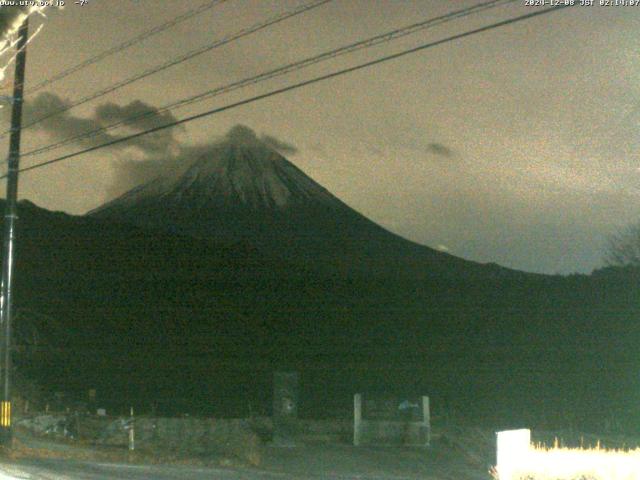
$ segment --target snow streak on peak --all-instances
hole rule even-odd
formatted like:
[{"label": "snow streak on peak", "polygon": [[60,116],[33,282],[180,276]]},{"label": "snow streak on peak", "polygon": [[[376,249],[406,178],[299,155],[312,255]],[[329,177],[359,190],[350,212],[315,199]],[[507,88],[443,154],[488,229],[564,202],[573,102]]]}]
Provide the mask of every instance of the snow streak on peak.
[{"label": "snow streak on peak", "polygon": [[332,197],[327,191],[308,177],[278,153],[261,144],[250,145],[225,142],[209,153],[198,159],[189,169],[176,186],[174,192],[178,194],[195,189],[199,194],[210,197],[221,196],[255,207],[270,207],[283,208],[291,201],[296,201],[316,199],[325,201]]},{"label": "snow streak on peak", "polygon": [[236,126],[229,131],[222,141],[217,142],[204,149],[200,148],[197,155],[190,165],[181,175],[161,176],[150,182],[134,189],[99,209],[129,205],[155,198],[168,205],[177,203],[204,206],[232,205],[249,207],[255,209],[284,209],[293,204],[313,203],[326,205],[343,206],[341,202],[291,163],[272,147],[268,139],[258,138],[252,130],[243,126]]},{"label": "snow streak on peak", "polygon": [[204,147],[192,148],[187,167],[171,175],[160,176],[88,214],[97,218],[201,238],[212,239],[223,242],[247,242],[264,251],[310,267],[343,274],[392,272],[396,275],[424,275],[425,271],[442,273],[447,276],[478,269],[474,264],[408,241],[384,229],[339,200],[278,153],[290,147],[273,138],[257,137],[248,127],[235,127],[220,141]]}]

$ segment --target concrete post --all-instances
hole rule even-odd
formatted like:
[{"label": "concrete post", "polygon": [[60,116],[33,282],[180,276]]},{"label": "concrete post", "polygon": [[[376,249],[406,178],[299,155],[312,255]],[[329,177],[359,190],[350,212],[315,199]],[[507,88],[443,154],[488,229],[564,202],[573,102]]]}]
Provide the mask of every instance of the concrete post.
[{"label": "concrete post", "polygon": [[424,445],[430,446],[430,437],[431,429],[430,431],[431,426],[430,417],[430,400],[428,396],[422,396],[422,400],[423,420],[425,432],[425,438],[420,440],[424,440]]},{"label": "concrete post", "polygon": [[353,441],[355,446],[359,446],[361,442],[361,435],[362,413],[362,394],[354,394],[354,439]]},{"label": "concrete post", "polygon": [[130,414],[130,422],[128,435],[129,439],[128,448],[131,452],[135,449],[135,433],[134,412],[133,407],[131,407]]},{"label": "concrete post", "polygon": [[296,438],[298,427],[297,419],[298,415],[299,383],[299,374],[296,372],[274,372],[273,412],[274,432],[273,444],[275,445],[292,447],[296,445]]}]

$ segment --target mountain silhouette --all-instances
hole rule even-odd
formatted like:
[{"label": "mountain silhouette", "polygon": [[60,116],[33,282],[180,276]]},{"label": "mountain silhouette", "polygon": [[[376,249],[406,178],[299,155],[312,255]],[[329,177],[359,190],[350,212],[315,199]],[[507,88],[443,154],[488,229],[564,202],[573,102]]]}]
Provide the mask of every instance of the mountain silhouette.
[{"label": "mountain silhouette", "polygon": [[[245,415],[246,400],[268,413],[271,371],[285,369],[299,370],[305,380],[305,411],[325,415],[335,407],[351,409],[353,392],[371,389],[402,392],[409,388],[432,395],[437,406],[452,398],[473,417],[488,419],[507,414],[519,420],[523,411],[550,416],[549,404],[557,404],[552,413],[561,419],[579,403],[586,418],[597,418],[606,401],[620,409],[635,400],[626,389],[638,369],[628,368],[640,336],[640,328],[628,318],[639,306],[638,273],[615,270],[569,277],[533,275],[462,260],[401,239],[354,212],[272,150],[265,160],[263,146],[222,142],[217,156],[202,156],[181,175],[161,178],[135,190],[88,217],[47,211],[27,202],[20,202],[16,254],[16,368],[50,391],[80,392],[96,387],[108,408],[129,408],[130,403],[160,402],[164,413],[188,412],[219,415]],[[231,211],[244,216],[246,232],[235,225]],[[335,274],[345,272],[378,273],[354,276]]]},{"label": "mountain silhouette", "polygon": [[210,238],[226,242],[247,242],[258,248],[304,264],[346,273],[351,272],[413,274],[465,275],[483,273],[494,275],[514,272],[495,265],[482,266],[407,240],[382,228],[344,203],[260,139],[247,127],[235,126],[226,136],[198,158],[181,174],[161,176],[132,190],[89,213],[91,217],[132,224],[200,238]]}]

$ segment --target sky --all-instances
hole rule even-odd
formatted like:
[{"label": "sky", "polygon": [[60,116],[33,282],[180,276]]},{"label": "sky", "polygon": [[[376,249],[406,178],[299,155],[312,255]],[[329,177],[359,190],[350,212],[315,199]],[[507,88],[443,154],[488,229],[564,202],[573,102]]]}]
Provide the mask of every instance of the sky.
[{"label": "sky", "polygon": [[[546,273],[587,273],[601,266],[609,235],[640,220],[640,50],[640,6],[576,6],[434,47],[398,59],[213,115],[123,146],[107,148],[20,175],[20,197],[47,209],[83,214],[157,174],[169,159],[188,162],[189,153],[209,146],[237,124],[245,125],[280,147],[289,160],[347,204],[384,227],[411,240],[474,261],[495,263],[521,270]],[[335,0],[225,45],[23,130],[22,152],[50,144],[88,128],[122,119],[325,51],[481,2],[477,0]],[[298,0],[229,0],[25,97],[26,121],[53,110],[303,3]],[[89,0],[82,6],[68,0],[64,10],[46,9],[46,17],[31,16],[31,32],[44,25],[28,46],[26,89],[109,48],[208,2],[201,0]],[[302,80],[536,10],[522,0],[413,34],[409,36],[201,102],[101,136],[97,142],[218,107]],[[22,158],[23,167],[89,146],[85,140],[48,153]],[[0,118],[6,128],[10,107],[5,101]],[[10,94],[10,74],[0,93]],[[4,137],[0,148],[8,148]]]}]

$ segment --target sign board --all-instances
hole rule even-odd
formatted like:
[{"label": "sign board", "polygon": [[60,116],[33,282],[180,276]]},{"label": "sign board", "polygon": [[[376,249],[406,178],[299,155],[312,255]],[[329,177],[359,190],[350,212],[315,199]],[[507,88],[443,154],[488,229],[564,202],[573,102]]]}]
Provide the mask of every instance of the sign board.
[{"label": "sign board", "polygon": [[387,445],[426,446],[430,445],[430,416],[429,397],[425,396],[417,397],[410,397],[372,396],[357,394],[354,397],[354,445]]},{"label": "sign board", "polygon": [[424,420],[424,414],[422,406],[422,397],[380,397],[366,396],[363,398],[362,411],[362,419],[367,420],[407,421],[407,420],[420,422]]}]

